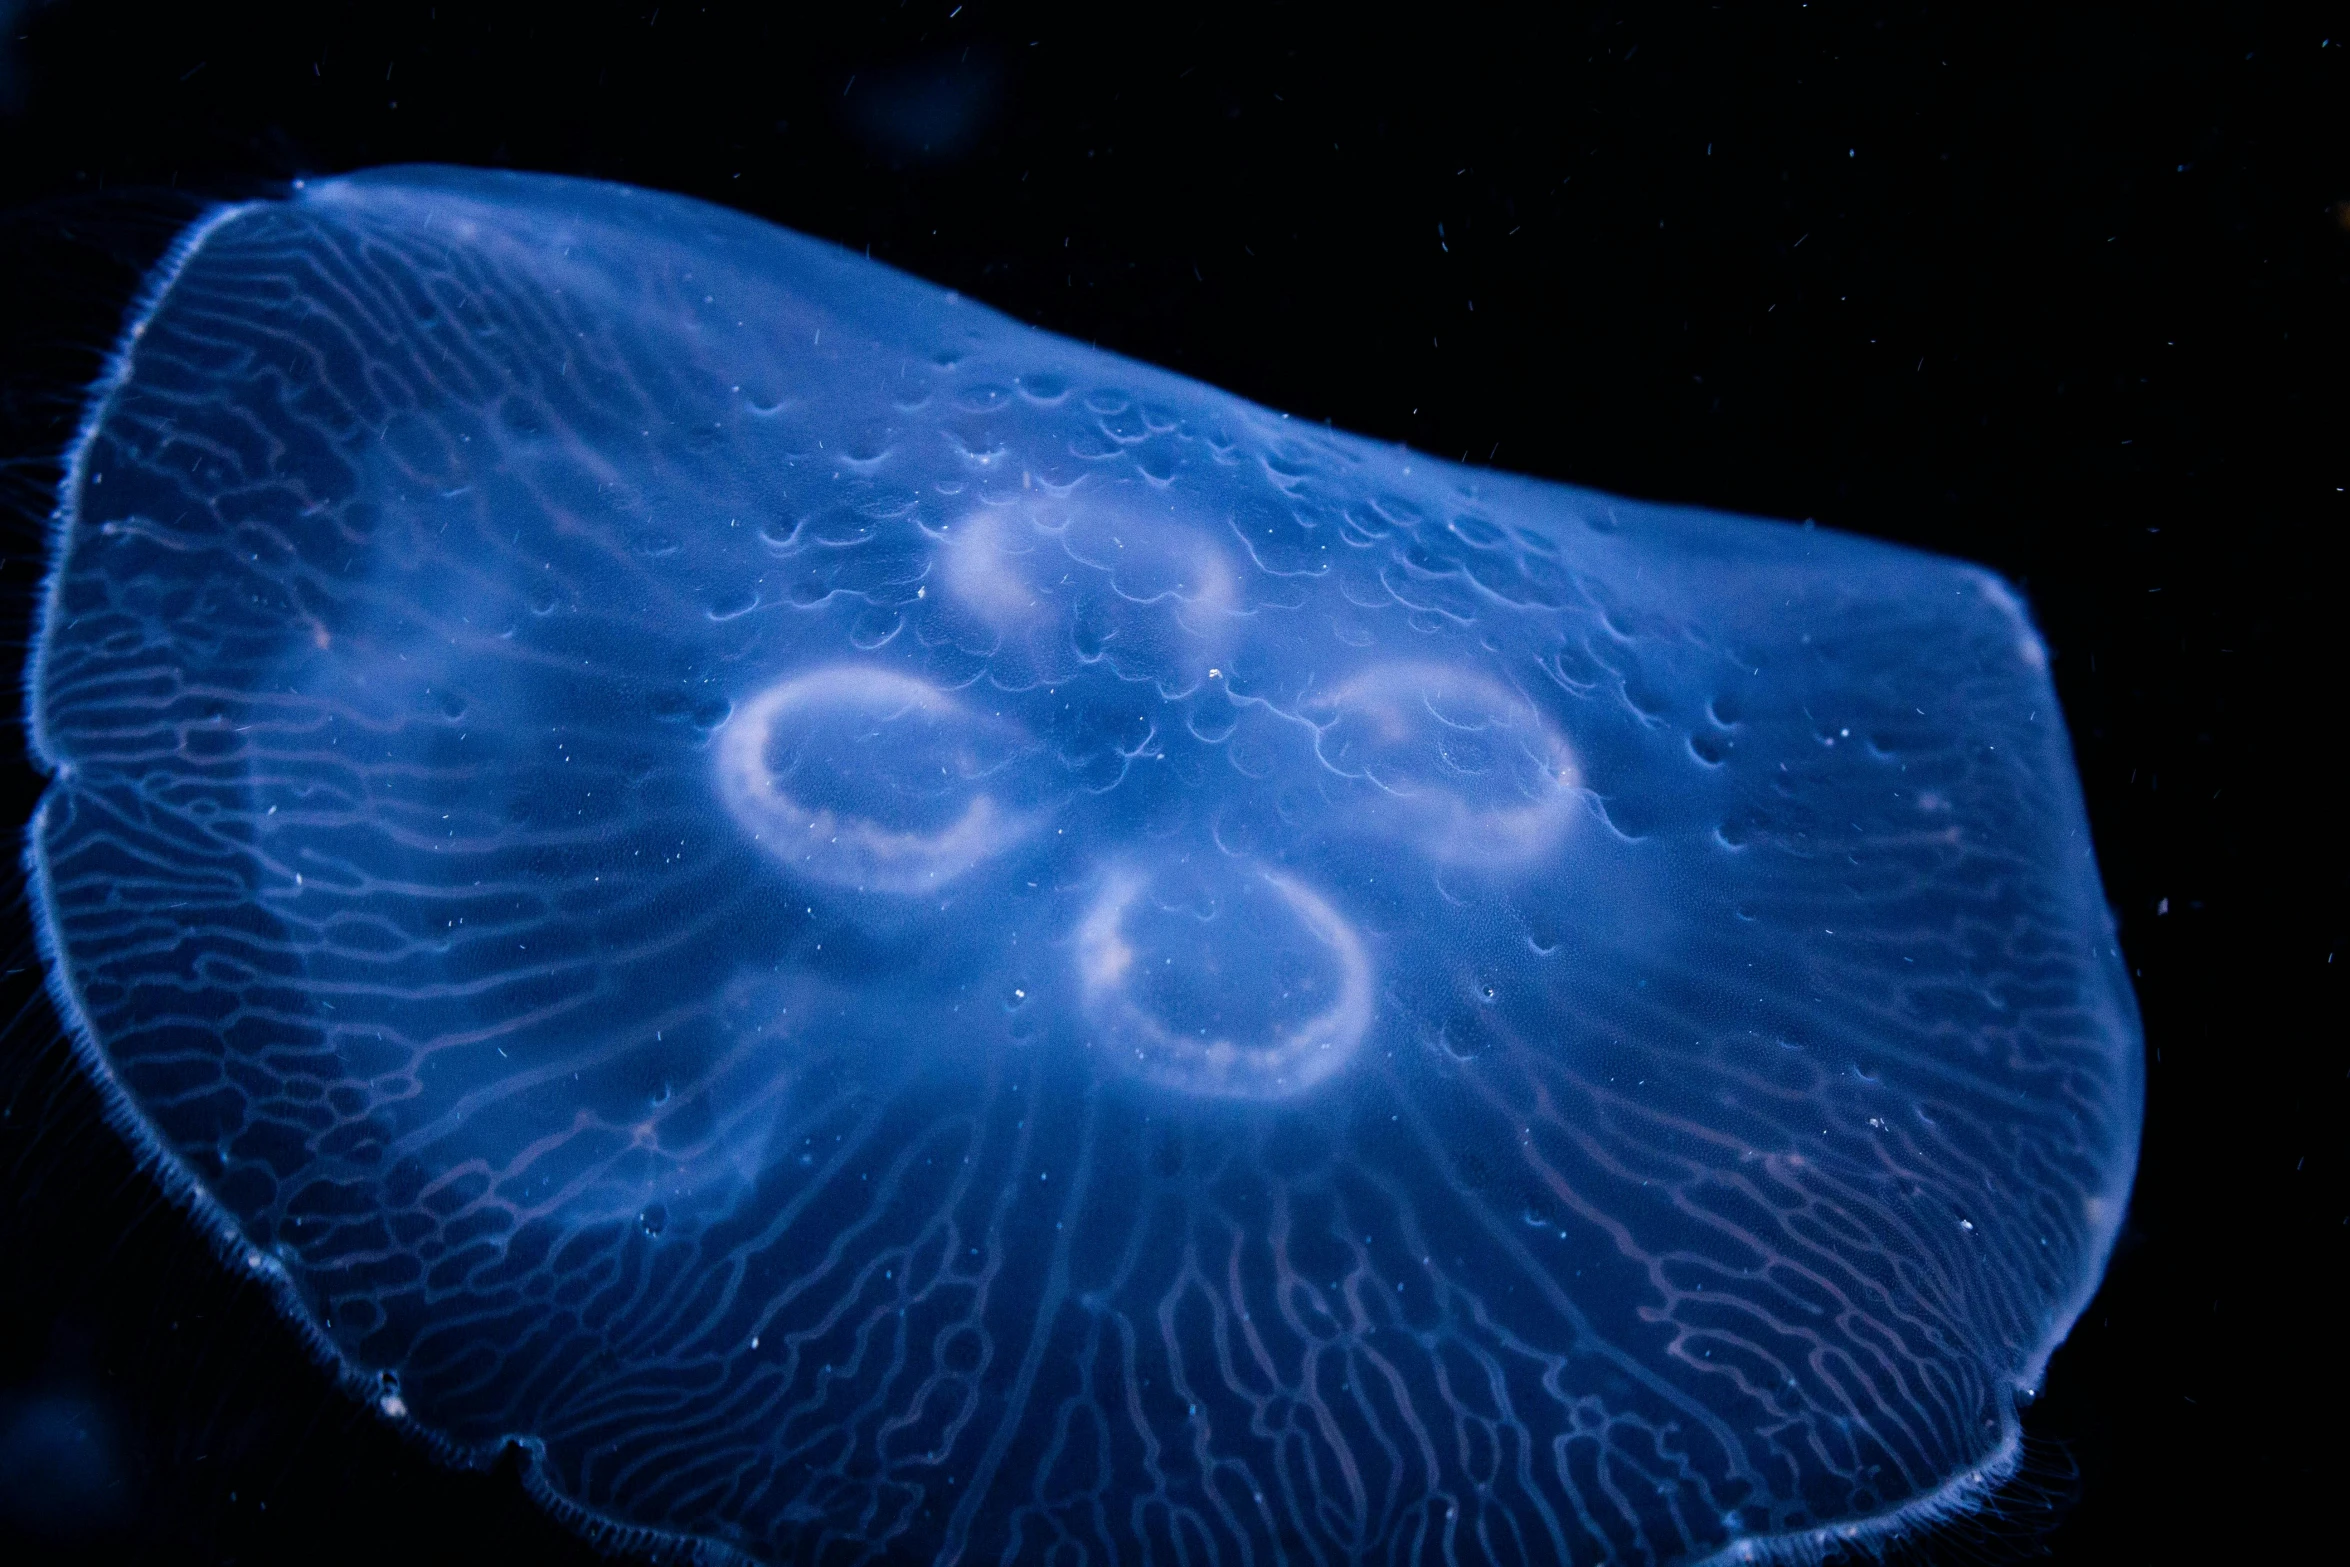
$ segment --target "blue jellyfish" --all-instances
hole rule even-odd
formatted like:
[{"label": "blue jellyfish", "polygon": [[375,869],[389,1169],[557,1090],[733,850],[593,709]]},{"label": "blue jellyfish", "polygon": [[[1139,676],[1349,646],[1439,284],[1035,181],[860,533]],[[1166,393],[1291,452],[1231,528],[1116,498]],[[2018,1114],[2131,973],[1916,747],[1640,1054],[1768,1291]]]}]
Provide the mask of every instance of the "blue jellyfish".
[{"label": "blue jellyfish", "polygon": [[51,780],[27,843],[49,975],[84,1062],[155,1166],[356,1391],[462,1463],[520,1444],[545,1502],[600,1537],[770,1562],[1658,1563],[1795,1557],[1960,1510],[2016,1464],[2019,1406],[2101,1275],[2133,1172],[2141,1099],[2139,1035],[2042,646],[2014,593],[1986,571],[1832,533],[1609,498],[1335,433],[1032,329],[863,259],[691,200],[556,179],[413,167],[313,183],[198,224],[153,280],[73,452],[30,683],[30,724]]}]

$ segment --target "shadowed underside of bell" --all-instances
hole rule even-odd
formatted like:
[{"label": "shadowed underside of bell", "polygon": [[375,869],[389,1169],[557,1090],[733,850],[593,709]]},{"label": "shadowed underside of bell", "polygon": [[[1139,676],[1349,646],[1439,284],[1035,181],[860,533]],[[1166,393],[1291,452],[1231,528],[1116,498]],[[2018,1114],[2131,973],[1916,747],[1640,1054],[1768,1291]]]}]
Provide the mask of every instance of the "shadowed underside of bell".
[{"label": "shadowed underside of bell", "polygon": [[832,248],[684,199],[554,179],[414,168],[333,181],[213,217],[174,254],[97,396],[65,493],[29,711],[52,780],[28,845],[55,990],[127,1127],[326,1354],[455,1457],[529,1441],[541,1490],[568,1516],[774,1560],[1671,1562],[1802,1550],[1957,1507],[2014,1462],[2016,1403],[2097,1282],[2135,1163],[2139,1043],[2042,649],[2011,593],[1980,570],[1828,533],[1611,499],[1336,435],[1040,332]]}]

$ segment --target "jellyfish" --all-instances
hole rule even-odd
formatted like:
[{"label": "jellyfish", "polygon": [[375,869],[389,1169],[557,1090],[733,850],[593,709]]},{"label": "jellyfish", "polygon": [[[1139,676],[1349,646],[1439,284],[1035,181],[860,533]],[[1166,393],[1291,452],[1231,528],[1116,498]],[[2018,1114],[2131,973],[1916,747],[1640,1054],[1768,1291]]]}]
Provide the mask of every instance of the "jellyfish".
[{"label": "jellyfish", "polygon": [[2018,1462],[2019,1409],[2102,1274],[2135,1166],[2140,1036],[2042,644],[2015,592],[1981,569],[1834,532],[1611,498],[1345,435],[1033,329],[865,259],[693,200],[553,177],[407,167],[313,182],[205,217],[153,277],[72,450],[29,685],[29,726],[49,781],[26,844],[48,976],[83,1063],[165,1182],[356,1394],[460,1464],[519,1447],[541,1499],[600,1538],[757,1561],[1674,1563],[1798,1558],[1963,1511]]}]

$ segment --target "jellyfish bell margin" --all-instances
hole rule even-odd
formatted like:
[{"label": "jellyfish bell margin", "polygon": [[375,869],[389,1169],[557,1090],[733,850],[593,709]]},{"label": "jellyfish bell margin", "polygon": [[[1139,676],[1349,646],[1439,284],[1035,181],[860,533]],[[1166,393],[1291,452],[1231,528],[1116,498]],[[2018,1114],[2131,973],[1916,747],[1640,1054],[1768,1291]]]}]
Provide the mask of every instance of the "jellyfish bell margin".
[{"label": "jellyfish bell margin", "polygon": [[616,186],[443,168],[329,180],[206,218],[158,270],[71,456],[27,706],[50,784],[27,842],[50,981],[119,1120],[355,1387],[464,1462],[522,1440],[549,1505],[614,1540],[687,1539],[750,1557],[1215,1549],[1601,1561],[1761,1559],[1900,1528],[1964,1505],[2016,1461],[2016,1403],[2099,1279],[2136,1156],[2138,1039],[2044,657],[2016,598],[1985,572],[1872,543],[1481,472],[1291,422],[1208,388],[1037,332],[874,264],[714,207]]}]

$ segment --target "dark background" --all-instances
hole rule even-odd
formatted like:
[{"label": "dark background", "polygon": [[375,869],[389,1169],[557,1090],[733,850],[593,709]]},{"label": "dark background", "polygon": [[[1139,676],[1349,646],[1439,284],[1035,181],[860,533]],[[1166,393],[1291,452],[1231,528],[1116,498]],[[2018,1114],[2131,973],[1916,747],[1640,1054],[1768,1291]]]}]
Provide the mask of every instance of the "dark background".
[{"label": "dark background", "polygon": [[[2350,39],[2254,5],[2125,7],[2015,23],[1972,4],[1883,6],[1875,17],[1755,0],[1719,7],[1083,7],[1081,22],[980,0],[805,7],[339,4],[294,22],[261,8],[0,1],[0,641],[21,651],[59,454],[138,275],[203,202],[367,164],[431,158],[596,175],[701,195],[855,247],[1034,321],[1309,417],[1434,451],[1622,492],[1833,525],[1985,561],[2023,586],[2053,648],[2106,878],[2145,1012],[2151,1083],[2144,1163],[2117,1259],[2029,1415],[2031,1463],[1991,1516],[1905,1549],[1914,1562],[2272,1560],[2340,1537],[2346,1074],[2342,551],[2350,336]],[[137,1168],[57,1038],[14,881],[0,897],[0,1320],[0,1560],[592,1560],[523,1496],[512,1471],[454,1475],[345,1399]],[[38,789],[13,726],[0,739],[0,816],[20,821]]]}]

